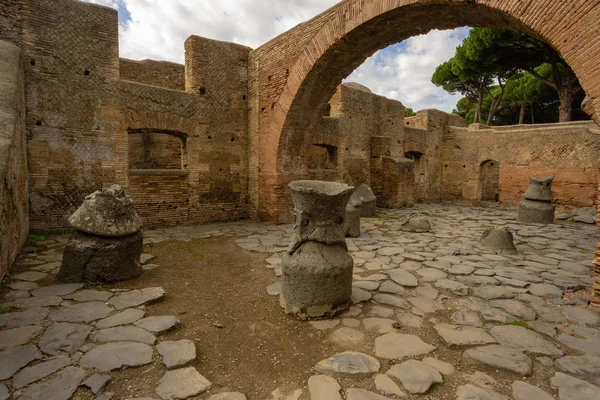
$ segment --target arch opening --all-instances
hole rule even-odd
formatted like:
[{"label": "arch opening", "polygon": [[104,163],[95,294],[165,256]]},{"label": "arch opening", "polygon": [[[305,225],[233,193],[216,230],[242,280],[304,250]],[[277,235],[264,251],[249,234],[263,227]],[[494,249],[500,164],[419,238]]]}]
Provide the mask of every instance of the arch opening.
[{"label": "arch opening", "polygon": [[490,160],[486,160],[480,164],[479,169],[478,192],[478,202],[498,202],[500,194],[500,164],[498,161]]}]

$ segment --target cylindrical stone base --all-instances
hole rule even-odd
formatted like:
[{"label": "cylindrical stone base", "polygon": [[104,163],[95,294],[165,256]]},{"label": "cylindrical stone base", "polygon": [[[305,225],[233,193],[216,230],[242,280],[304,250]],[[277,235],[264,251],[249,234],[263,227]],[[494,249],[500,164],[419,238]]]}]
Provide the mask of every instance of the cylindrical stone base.
[{"label": "cylindrical stone base", "polygon": [[63,282],[96,282],[101,283],[127,280],[140,276],[143,272],[140,261],[143,243],[143,234],[139,232],[135,234],[121,237],[106,237],[88,234],[79,231],[75,231],[64,250],[62,264],[57,278]]},{"label": "cylindrical stone base", "polygon": [[353,258],[341,245],[327,245],[322,243],[309,241],[305,243],[291,255],[285,254],[282,261],[282,282],[280,298],[280,302],[286,313],[293,314],[299,319],[328,318],[348,308],[351,302],[352,286]]},{"label": "cylindrical stone base", "polygon": [[534,201],[525,199],[520,202],[518,217],[518,221],[526,223],[531,223],[552,224],[554,220],[555,205],[551,203],[546,202]]},{"label": "cylindrical stone base", "polygon": [[355,207],[349,204],[346,208],[345,214],[346,234],[347,237],[359,237],[361,232],[360,229],[360,225],[361,209],[359,205],[359,207]]}]

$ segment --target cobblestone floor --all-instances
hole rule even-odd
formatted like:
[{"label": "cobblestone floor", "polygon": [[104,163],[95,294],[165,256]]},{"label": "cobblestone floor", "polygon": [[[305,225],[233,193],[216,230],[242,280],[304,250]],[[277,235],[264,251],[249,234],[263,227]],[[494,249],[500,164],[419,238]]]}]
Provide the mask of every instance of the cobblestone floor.
[{"label": "cobblestone floor", "polygon": [[[378,217],[362,219],[362,236],[346,241],[355,262],[352,308],[334,320],[305,322],[349,350],[315,362],[314,374],[304,386],[291,391],[275,390],[268,399],[382,400],[399,398],[501,399],[600,399],[600,310],[587,304],[585,296],[592,283],[591,259],[600,235],[593,227],[578,225],[531,225],[515,222],[515,212],[441,205],[419,205],[412,209],[382,210]],[[243,393],[204,394],[212,384],[189,364],[196,356],[193,338],[161,342],[160,333],[177,327],[178,319],[174,316],[144,318],[146,305],[162,299],[166,293],[159,287],[137,290],[99,290],[78,284],[43,286],[37,283],[57,273],[67,237],[62,234],[40,243],[46,250],[25,249],[18,262],[17,271],[4,284],[2,305],[8,308],[0,316],[0,399],[69,399],[82,385],[93,399],[124,398],[110,391],[110,376],[106,372],[147,364],[159,356],[168,369],[156,388],[156,398],[207,398],[215,400],[245,400]],[[241,222],[221,226],[178,227],[145,232],[145,243],[192,240],[225,235],[235,237],[237,245],[244,250],[272,253],[265,266],[273,270],[273,284],[264,289],[277,301],[281,258],[291,235],[291,227]],[[504,226],[513,232],[518,255],[497,254],[477,244],[483,230],[493,226]],[[433,229],[427,233],[407,233],[398,229],[407,216],[415,211],[428,215]],[[363,388],[348,383],[348,378],[370,376],[373,384]],[[143,255],[144,269],[159,268],[148,255]],[[436,385],[447,388],[438,397],[426,394]],[[476,365],[481,371],[466,374],[460,365]]]}]

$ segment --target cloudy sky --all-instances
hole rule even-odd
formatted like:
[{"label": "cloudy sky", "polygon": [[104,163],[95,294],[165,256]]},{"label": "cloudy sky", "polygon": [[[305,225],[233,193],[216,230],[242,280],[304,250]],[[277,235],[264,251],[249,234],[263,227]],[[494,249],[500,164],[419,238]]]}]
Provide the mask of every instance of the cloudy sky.
[{"label": "cloudy sky", "polygon": [[[119,11],[120,37],[120,51],[122,57],[134,59],[155,59],[183,63],[184,51],[183,46],[185,39],[191,35],[197,35],[215,39],[234,42],[256,48],[277,35],[318,14],[340,0],[222,0],[218,1],[194,0],[82,0],[113,7]],[[460,96],[452,96],[430,83],[433,72],[438,65],[452,57],[456,47],[468,33],[468,27],[445,31],[432,31],[427,35],[417,36],[377,52],[349,76],[346,80],[360,83],[370,88],[375,93],[399,100],[406,106],[414,109],[435,108],[451,112]]]}]

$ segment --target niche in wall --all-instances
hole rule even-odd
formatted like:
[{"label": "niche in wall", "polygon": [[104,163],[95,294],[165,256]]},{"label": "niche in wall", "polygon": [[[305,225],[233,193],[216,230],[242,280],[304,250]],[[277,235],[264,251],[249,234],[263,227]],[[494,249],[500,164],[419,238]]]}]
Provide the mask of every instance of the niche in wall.
[{"label": "niche in wall", "polygon": [[129,169],[140,170],[149,170],[153,169],[166,170],[179,170],[184,169],[184,157],[186,141],[186,134],[175,131],[165,131],[146,129],[132,129],[128,131],[128,151]]}]

